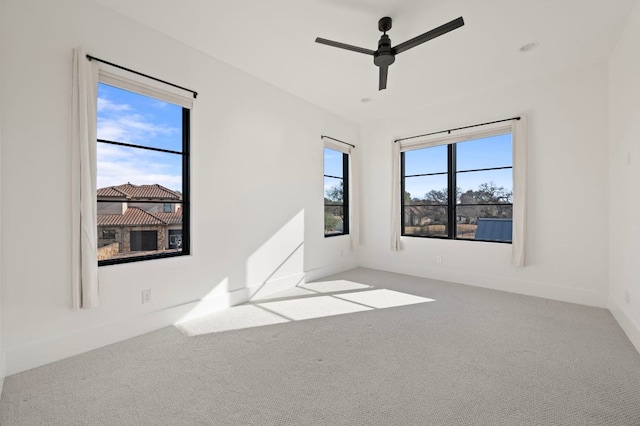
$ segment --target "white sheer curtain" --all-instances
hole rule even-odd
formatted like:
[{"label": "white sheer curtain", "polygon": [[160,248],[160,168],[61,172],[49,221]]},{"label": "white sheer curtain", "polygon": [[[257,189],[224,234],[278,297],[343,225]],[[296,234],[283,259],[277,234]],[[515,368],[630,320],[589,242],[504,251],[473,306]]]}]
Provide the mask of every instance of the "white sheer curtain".
[{"label": "white sheer curtain", "polygon": [[351,248],[355,250],[359,247],[360,229],[359,219],[360,211],[360,190],[359,167],[358,151],[356,147],[332,141],[331,139],[323,138],[324,143],[324,147],[332,149],[349,155],[349,232],[351,240]]},{"label": "white sheer curtain", "polygon": [[360,212],[360,194],[359,164],[358,151],[356,147],[348,146],[350,159],[350,174],[349,172],[350,183],[349,187],[350,191],[350,224],[351,248],[354,250],[359,247],[360,233],[360,226],[359,222]]},{"label": "white sheer curtain", "polygon": [[513,146],[513,224],[512,251],[512,257],[511,262],[513,267],[522,267],[526,266],[526,224],[527,198],[527,180],[526,176],[527,172],[527,123],[526,116],[521,116],[521,119],[513,122],[512,134]]},{"label": "white sheer curtain", "polygon": [[512,254],[511,265],[518,267],[526,266],[526,192],[527,140],[526,117],[521,116],[520,120],[513,120],[460,130],[418,139],[406,140],[392,143],[392,175],[391,250],[396,251],[401,250],[401,229],[400,160],[401,152],[440,145],[457,143],[467,140],[492,136],[508,132],[512,132],[513,154],[513,219]]},{"label": "white sheer curtain", "polygon": [[391,251],[397,251],[401,250],[401,244],[400,240],[401,232],[401,213],[400,182],[401,178],[400,173],[400,164],[401,142],[394,142],[392,145],[392,182],[391,221]]},{"label": "white sheer curtain", "polygon": [[77,48],[73,52],[72,91],[72,127],[71,131],[72,153],[72,170],[71,174],[72,194],[72,247],[71,260],[72,300],[74,309],[83,309],[97,307],[99,298],[97,244],[96,179],[96,138],[98,67],[96,63],[87,59],[85,49]]}]

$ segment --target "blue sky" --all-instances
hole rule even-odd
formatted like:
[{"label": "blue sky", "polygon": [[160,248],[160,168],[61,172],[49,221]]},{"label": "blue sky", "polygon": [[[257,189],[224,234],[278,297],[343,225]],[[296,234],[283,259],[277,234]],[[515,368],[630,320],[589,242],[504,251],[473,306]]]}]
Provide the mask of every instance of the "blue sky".
[{"label": "blue sky", "polygon": [[[99,84],[98,95],[98,113],[97,132],[98,138],[114,141],[178,151],[182,151],[182,107],[103,84]],[[129,182],[136,185],[157,183],[171,189],[180,191],[182,187],[182,157],[178,155],[98,143],[97,148],[97,188],[123,184]]]},{"label": "blue sky", "polygon": [[[343,177],[343,153],[338,151],[326,148],[324,150],[324,174],[327,175],[339,177]],[[342,180],[338,179],[324,177],[324,190],[326,195],[327,191],[333,187],[339,185]]]},{"label": "blue sky", "polygon": [[[512,141],[511,134],[505,134],[496,136],[468,141],[457,144],[457,171],[512,166]],[[405,151],[405,175],[447,172],[447,145],[436,147],[409,151]],[[457,185],[464,193],[468,190],[476,190],[481,183],[493,182],[498,186],[502,186],[512,191],[512,169],[504,170],[461,173],[457,173]],[[412,198],[420,198],[432,190],[441,190],[447,188],[447,175],[442,175],[405,178],[405,190],[409,192]]]}]

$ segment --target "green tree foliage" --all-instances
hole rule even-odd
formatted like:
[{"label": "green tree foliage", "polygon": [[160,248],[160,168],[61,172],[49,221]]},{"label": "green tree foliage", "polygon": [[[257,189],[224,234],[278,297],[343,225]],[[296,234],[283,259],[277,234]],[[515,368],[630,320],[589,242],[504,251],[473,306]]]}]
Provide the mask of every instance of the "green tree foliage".
[{"label": "green tree foliage", "polygon": [[336,232],[339,224],[341,222],[339,218],[330,212],[327,212],[325,208],[324,222],[324,226],[325,232],[326,233]]},{"label": "green tree foliage", "polygon": [[339,226],[344,222],[344,185],[342,181],[340,184],[332,187],[325,191],[325,212],[324,216],[325,228],[325,233],[329,233],[338,231]]},{"label": "green tree foliage", "polygon": [[334,186],[326,190],[325,200],[334,203],[342,203],[344,199],[344,183],[341,181],[339,185]]}]

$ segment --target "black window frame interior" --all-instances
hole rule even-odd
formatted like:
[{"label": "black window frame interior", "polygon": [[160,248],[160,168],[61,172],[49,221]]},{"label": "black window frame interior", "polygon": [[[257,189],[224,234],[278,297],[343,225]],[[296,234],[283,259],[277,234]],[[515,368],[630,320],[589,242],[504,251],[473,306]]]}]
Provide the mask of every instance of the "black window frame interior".
[{"label": "black window frame interior", "polygon": [[[182,151],[176,151],[109,140],[101,139],[97,139],[96,143],[102,143],[123,146],[130,148],[148,150],[178,155],[182,156],[182,198],[179,202],[163,201],[161,203],[181,204],[182,210],[182,246],[180,251],[165,252],[136,256],[135,255],[98,261],[98,266],[104,266],[167,258],[189,255],[190,251],[190,150],[191,109],[182,106]],[[109,83],[105,83],[100,81],[99,84],[103,84],[134,93],[133,91]],[[158,203],[156,201],[135,200],[135,203]],[[156,99],[152,96],[146,95],[140,95]],[[96,193],[96,203],[100,203],[98,202]]]},{"label": "black window frame interior", "polygon": [[330,147],[325,147],[323,148],[332,150],[342,154],[342,177],[335,176],[326,174],[326,166],[324,169],[323,177],[335,178],[336,179],[341,179],[343,184],[343,197],[342,204],[328,204],[327,201],[326,196],[323,197],[324,201],[324,210],[323,219],[327,207],[336,207],[338,206],[343,208],[343,231],[341,232],[324,233],[324,237],[327,238],[339,236],[348,235],[350,231],[349,226],[349,154],[343,152]]},{"label": "black window frame interior", "polygon": [[[400,176],[401,212],[400,216],[401,224],[401,236],[406,237],[469,241],[485,242],[505,244],[512,244],[512,241],[461,238],[457,236],[458,231],[457,222],[457,208],[466,206],[489,205],[511,206],[513,209],[513,202],[509,203],[469,204],[461,204],[457,203],[457,176],[459,173],[488,171],[492,170],[513,169],[513,160],[511,166],[497,167],[457,171],[457,144],[476,140],[481,138],[470,135],[468,139],[454,143],[447,144],[447,172],[428,173],[406,176],[405,171],[405,152],[438,147],[443,145],[438,145],[407,150],[400,153]],[[430,235],[421,235],[407,234],[405,231],[405,178],[409,177],[424,176],[442,175],[447,174],[447,205],[441,205],[447,209],[447,215],[446,236]],[[489,137],[510,134],[512,139],[512,150],[513,148],[513,132],[507,131],[484,137]]]}]

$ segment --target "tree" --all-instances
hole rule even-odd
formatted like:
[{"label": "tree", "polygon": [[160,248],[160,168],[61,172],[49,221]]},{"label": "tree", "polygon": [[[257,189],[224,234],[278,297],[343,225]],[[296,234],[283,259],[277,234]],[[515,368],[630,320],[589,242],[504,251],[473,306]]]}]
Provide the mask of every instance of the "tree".
[{"label": "tree", "polygon": [[448,190],[445,188],[441,190],[432,190],[427,193],[424,198],[427,202],[427,204],[440,205],[447,205],[448,201]]},{"label": "tree", "polygon": [[340,223],[340,220],[334,215],[330,213],[332,212],[327,212],[325,208],[324,223],[325,234],[326,233],[328,233],[336,231],[339,223]]},{"label": "tree", "polygon": [[331,202],[338,203],[342,203],[344,199],[344,183],[341,181],[339,185],[334,186],[326,190],[326,195],[325,200],[329,200]]},{"label": "tree", "polygon": [[340,224],[344,223],[344,184],[341,180],[340,185],[336,185],[326,190],[324,199],[325,205],[324,219],[325,225],[325,233],[337,231]]},{"label": "tree", "polygon": [[[513,199],[513,193],[492,181],[480,184],[476,190],[470,189],[463,193],[461,188],[456,188],[457,220],[462,223],[476,223],[478,218],[494,218],[511,217],[510,205]],[[405,191],[404,197],[406,209],[405,214],[405,222],[411,226],[421,226],[439,224],[446,224],[448,220],[449,204],[448,188],[440,190],[431,190],[425,194],[423,199],[411,199],[409,193]]]},{"label": "tree", "polygon": [[500,207],[500,205],[510,205],[513,200],[513,193],[501,186],[497,186],[493,181],[479,185],[477,190],[468,190],[460,196],[460,202],[462,206],[458,208],[458,215],[461,221],[471,223],[476,223],[478,218],[498,218],[511,216],[510,207]]}]

